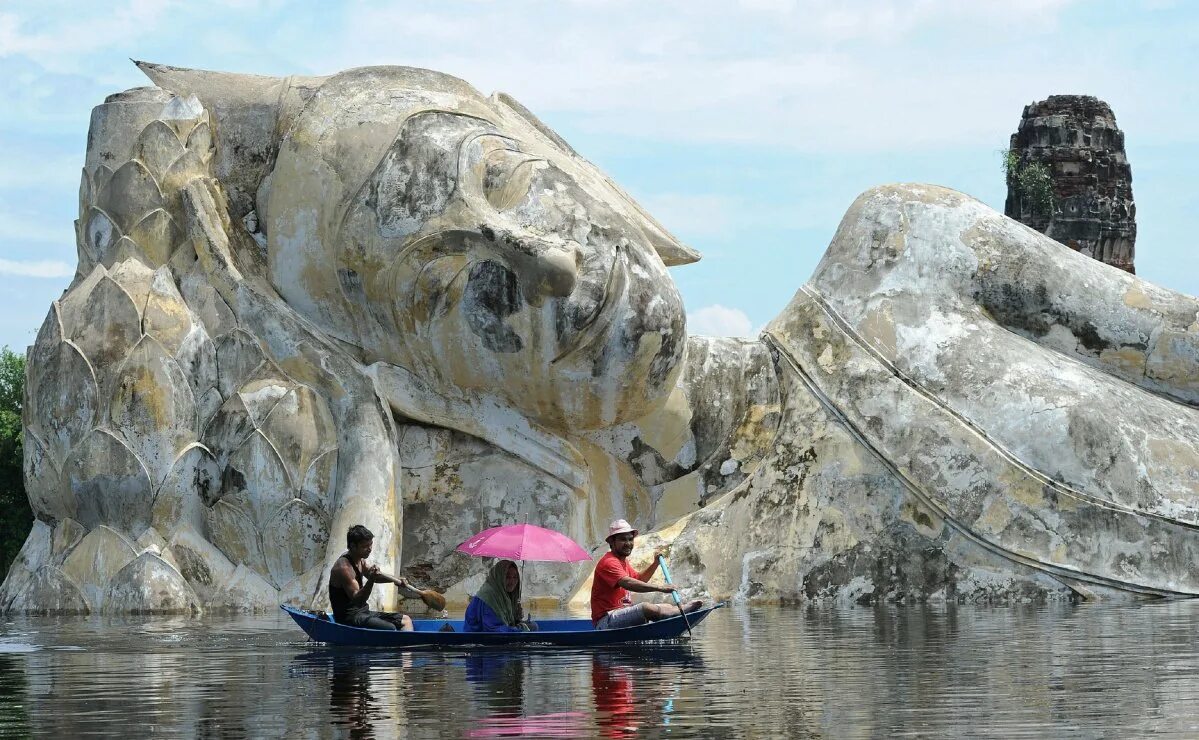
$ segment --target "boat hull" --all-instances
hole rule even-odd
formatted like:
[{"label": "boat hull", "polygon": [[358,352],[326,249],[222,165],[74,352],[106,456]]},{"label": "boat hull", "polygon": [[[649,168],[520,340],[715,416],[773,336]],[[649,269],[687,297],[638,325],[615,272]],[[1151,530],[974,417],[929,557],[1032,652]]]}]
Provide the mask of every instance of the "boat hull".
[{"label": "boat hull", "polygon": [[[680,616],[632,627],[610,630],[595,630],[588,619],[537,620],[537,632],[465,632],[462,620],[413,620],[414,630],[410,632],[370,629],[338,624],[305,611],[282,604],[283,609],[313,641],[339,646],[379,647],[456,646],[554,645],[579,647],[677,639],[687,632],[687,626]],[[688,619],[693,630],[713,611],[724,606],[723,602],[688,614]],[[454,631],[441,631],[447,623]]]}]

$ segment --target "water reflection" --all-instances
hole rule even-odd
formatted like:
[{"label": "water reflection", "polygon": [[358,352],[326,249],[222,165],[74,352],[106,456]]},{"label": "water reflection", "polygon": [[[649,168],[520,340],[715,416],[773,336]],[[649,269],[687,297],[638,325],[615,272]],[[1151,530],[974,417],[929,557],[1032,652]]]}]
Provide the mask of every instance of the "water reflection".
[{"label": "water reflection", "polygon": [[1161,602],[1126,606],[1070,605],[1002,609],[935,607],[733,609],[714,614],[696,633],[695,643],[584,650],[552,649],[405,652],[336,650],[304,642],[301,634],[285,620],[243,618],[195,622],[151,620],[19,620],[0,625],[0,735],[128,735],[130,727],[158,737],[253,737],[286,735],[318,738],[662,736],[889,736],[977,734],[980,728],[1004,736],[1159,734],[1199,735],[1199,654],[1195,637],[1199,621],[1199,602]]},{"label": "water reflection", "polygon": [[288,672],[289,684],[299,680],[308,686],[310,695],[321,693],[328,695],[329,717],[335,727],[344,728],[351,738],[377,738],[375,725],[387,723],[391,716],[388,710],[389,704],[377,695],[382,688],[378,686],[371,692],[372,654],[340,651],[322,648],[295,656]]},{"label": "water reflection", "polygon": [[25,705],[25,688],[26,682],[24,661],[17,654],[5,653],[0,655],[0,735],[23,734],[28,730],[29,724],[27,711]]}]

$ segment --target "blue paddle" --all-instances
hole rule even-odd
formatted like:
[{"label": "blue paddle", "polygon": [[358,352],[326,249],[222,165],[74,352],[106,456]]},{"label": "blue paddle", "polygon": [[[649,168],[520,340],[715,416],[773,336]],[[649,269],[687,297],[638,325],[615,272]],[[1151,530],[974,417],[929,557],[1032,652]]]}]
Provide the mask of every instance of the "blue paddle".
[{"label": "blue paddle", "polygon": [[[693,637],[687,615],[682,606],[681,601],[677,592],[671,592],[675,604],[680,609],[680,613],[683,618],[688,634],[689,638]],[[658,563],[662,571],[665,582],[670,586],[672,582],[669,570],[662,555],[658,555]]]}]

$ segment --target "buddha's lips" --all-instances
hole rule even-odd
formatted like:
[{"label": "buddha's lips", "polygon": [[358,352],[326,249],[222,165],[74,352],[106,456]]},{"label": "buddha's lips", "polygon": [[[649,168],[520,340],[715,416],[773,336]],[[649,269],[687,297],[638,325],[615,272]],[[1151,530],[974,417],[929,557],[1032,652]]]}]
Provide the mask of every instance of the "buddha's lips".
[{"label": "buddha's lips", "polygon": [[591,346],[605,336],[615,314],[620,296],[624,294],[628,278],[628,273],[623,250],[617,245],[602,297],[596,310],[588,321],[576,331],[572,339],[562,347],[560,352],[550,363],[555,364]]}]

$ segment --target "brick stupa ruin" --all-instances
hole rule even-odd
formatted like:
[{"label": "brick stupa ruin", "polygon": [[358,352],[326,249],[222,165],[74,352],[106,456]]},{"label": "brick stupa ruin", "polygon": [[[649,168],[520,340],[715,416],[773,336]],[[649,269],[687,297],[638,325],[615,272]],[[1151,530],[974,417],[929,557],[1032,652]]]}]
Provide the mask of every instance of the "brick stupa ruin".
[{"label": "brick stupa ruin", "polygon": [[[1124,137],[1108,104],[1092,96],[1074,95],[1055,95],[1025,107],[1017,132],[1011,136],[1008,187],[1005,214],[1086,255],[1134,274],[1134,256],[1136,230],[1131,171],[1125,150]],[[1029,192],[1028,179],[1016,176],[1022,169],[1037,162],[1045,166],[1052,189],[1052,203]]]}]

